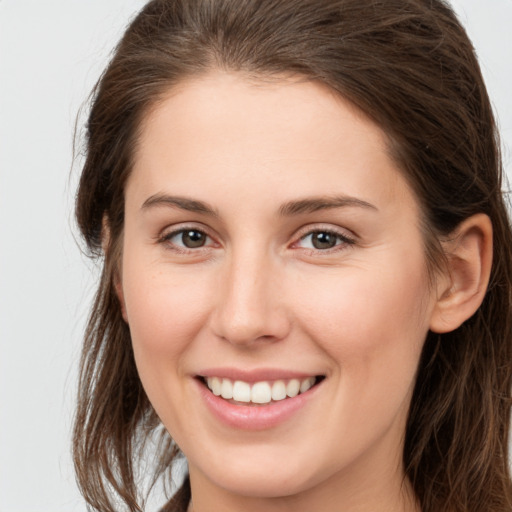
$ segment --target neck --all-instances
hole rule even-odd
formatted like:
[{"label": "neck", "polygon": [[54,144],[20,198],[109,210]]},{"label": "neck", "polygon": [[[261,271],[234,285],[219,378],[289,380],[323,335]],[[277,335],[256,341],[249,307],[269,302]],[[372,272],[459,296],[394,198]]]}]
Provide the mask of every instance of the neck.
[{"label": "neck", "polygon": [[[319,508],[318,504],[304,497],[299,496],[283,498],[258,499],[245,497],[244,499],[224,500],[222,505],[216,505],[220,502],[213,501],[209,503],[216,503],[215,511],[230,512],[264,512],[309,512],[313,510],[320,512],[422,512],[409,484],[394,499],[389,499],[384,502],[373,503],[373,500],[365,499],[365,504],[360,506],[352,502],[347,504],[333,500],[323,508]],[[187,512],[211,512],[211,505],[204,504],[204,500],[200,499],[197,504],[193,499],[190,503]]]}]

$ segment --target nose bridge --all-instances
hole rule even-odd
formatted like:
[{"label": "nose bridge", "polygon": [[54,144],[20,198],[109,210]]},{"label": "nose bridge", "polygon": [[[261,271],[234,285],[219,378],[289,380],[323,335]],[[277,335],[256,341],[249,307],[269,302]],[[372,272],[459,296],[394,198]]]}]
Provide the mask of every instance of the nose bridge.
[{"label": "nose bridge", "polygon": [[216,334],[234,344],[250,344],[257,340],[277,340],[285,336],[287,331],[287,323],[286,315],[281,303],[281,296],[277,284],[279,270],[278,266],[267,250],[261,247],[256,247],[246,244],[232,251],[226,262],[226,270],[223,274],[224,281],[220,286],[222,290],[220,294],[215,315],[214,327]]}]

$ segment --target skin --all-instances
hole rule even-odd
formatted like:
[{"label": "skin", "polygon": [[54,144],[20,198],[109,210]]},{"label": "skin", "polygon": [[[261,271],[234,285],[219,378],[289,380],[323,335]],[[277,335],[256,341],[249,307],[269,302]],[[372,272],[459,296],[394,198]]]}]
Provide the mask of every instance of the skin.
[{"label": "skin", "polygon": [[[149,398],[162,421],[189,460],[194,512],[221,511],[419,511],[403,471],[402,456],[405,424],[420,353],[428,329],[439,320],[439,290],[430,288],[419,219],[419,204],[386,150],[386,138],[380,129],[346,102],[318,83],[287,79],[271,82],[253,82],[240,75],[214,72],[175,88],[146,116],[132,171],[127,184],[122,266],[117,287],[125,319],[130,327],[138,372]],[[307,404],[286,421],[266,430],[252,431],[230,428],[211,414],[198,392],[197,376],[202,369],[217,367],[288,369],[326,377]],[[283,214],[283,206],[300,200],[352,198],[341,206]],[[180,228],[206,233],[203,247],[185,248]],[[334,232],[335,247],[317,250],[312,244],[314,232]],[[177,205],[164,196],[185,198],[208,205],[211,211],[190,210],[191,203]]]}]

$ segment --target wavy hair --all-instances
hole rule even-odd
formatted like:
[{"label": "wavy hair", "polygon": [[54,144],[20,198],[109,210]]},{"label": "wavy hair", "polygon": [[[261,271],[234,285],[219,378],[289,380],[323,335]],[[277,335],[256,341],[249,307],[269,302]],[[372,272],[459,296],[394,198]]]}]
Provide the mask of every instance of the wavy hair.
[{"label": "wavy hair", "polygon": [[[478,212],[489,216],[493,224],[494,252],[490,283],[484,301],[476,314],[455,331],[445,334],[427,334],[407,422],[403,462],[423,512],[511,512],[512,489],[507,451],[510,423],[512,372],[512,236],[502,189],[502,169],[495,120],[473,47],[449,5],[443,0],[154,0],[148,3],[130,24],[94,90],[87,128],[86,155],[76,200],[76,220],[92,256],[100,258],[103,271],[85,335],[74,434],[74,456],[77,478],[82,492],[93,511],[112,512],[122,506],[131,511],[142,511],[144,495],[139,481],[141,460],[155,480],[169,472],[180,451],[166,433],[160,435],[155,459],[147,461],[147,442],[159,432],[159,423],[137,375],[128,327],[124,323],[114,287],[124,223],[124,188],[131,169],[142,119],[170,88],[184,80],[219,68],[262,78],[293,74],[323,83],[358,107],[388,135],[390,153],[415,193],[422,210],[427,258],[432,266],[442,261],[439,240],[454,230],[461,221]],[[187,479],[164,510],[185,511],[191,493]],[[109,226],[109,243],[102,248],[102,230],[106,218]]]}]

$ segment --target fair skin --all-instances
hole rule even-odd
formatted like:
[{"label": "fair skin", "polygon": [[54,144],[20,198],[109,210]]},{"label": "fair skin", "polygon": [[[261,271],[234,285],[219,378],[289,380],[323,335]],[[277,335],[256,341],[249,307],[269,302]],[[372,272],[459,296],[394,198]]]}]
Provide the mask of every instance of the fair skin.
[{"label": "fair skin", "polygon": [[[490,263],[489,225],[484,215],[466,224],[455,247],[462,255],[453,257],[455,273],[440,275],[430,287],[416,199],[387,152],[382,130],[320,84],[296,80],[254,82],[235,74],[215,72],[182,84],[153,108],[143,124],[132,173],[127,184],[122,266],[117,287],[125,319],[129,325],[139,374],[153,407],[188,459],[194,512],[270,511],[373,512],[419,511],[402,467],[403,436],[419,357],[428,330],[450,331],[472,313],[483,296]],[[257,382],[265,390],[297,380],[315,385],[296,396],[257,403],[215,396],[206,383],[214,378],[250,388]]]}]

